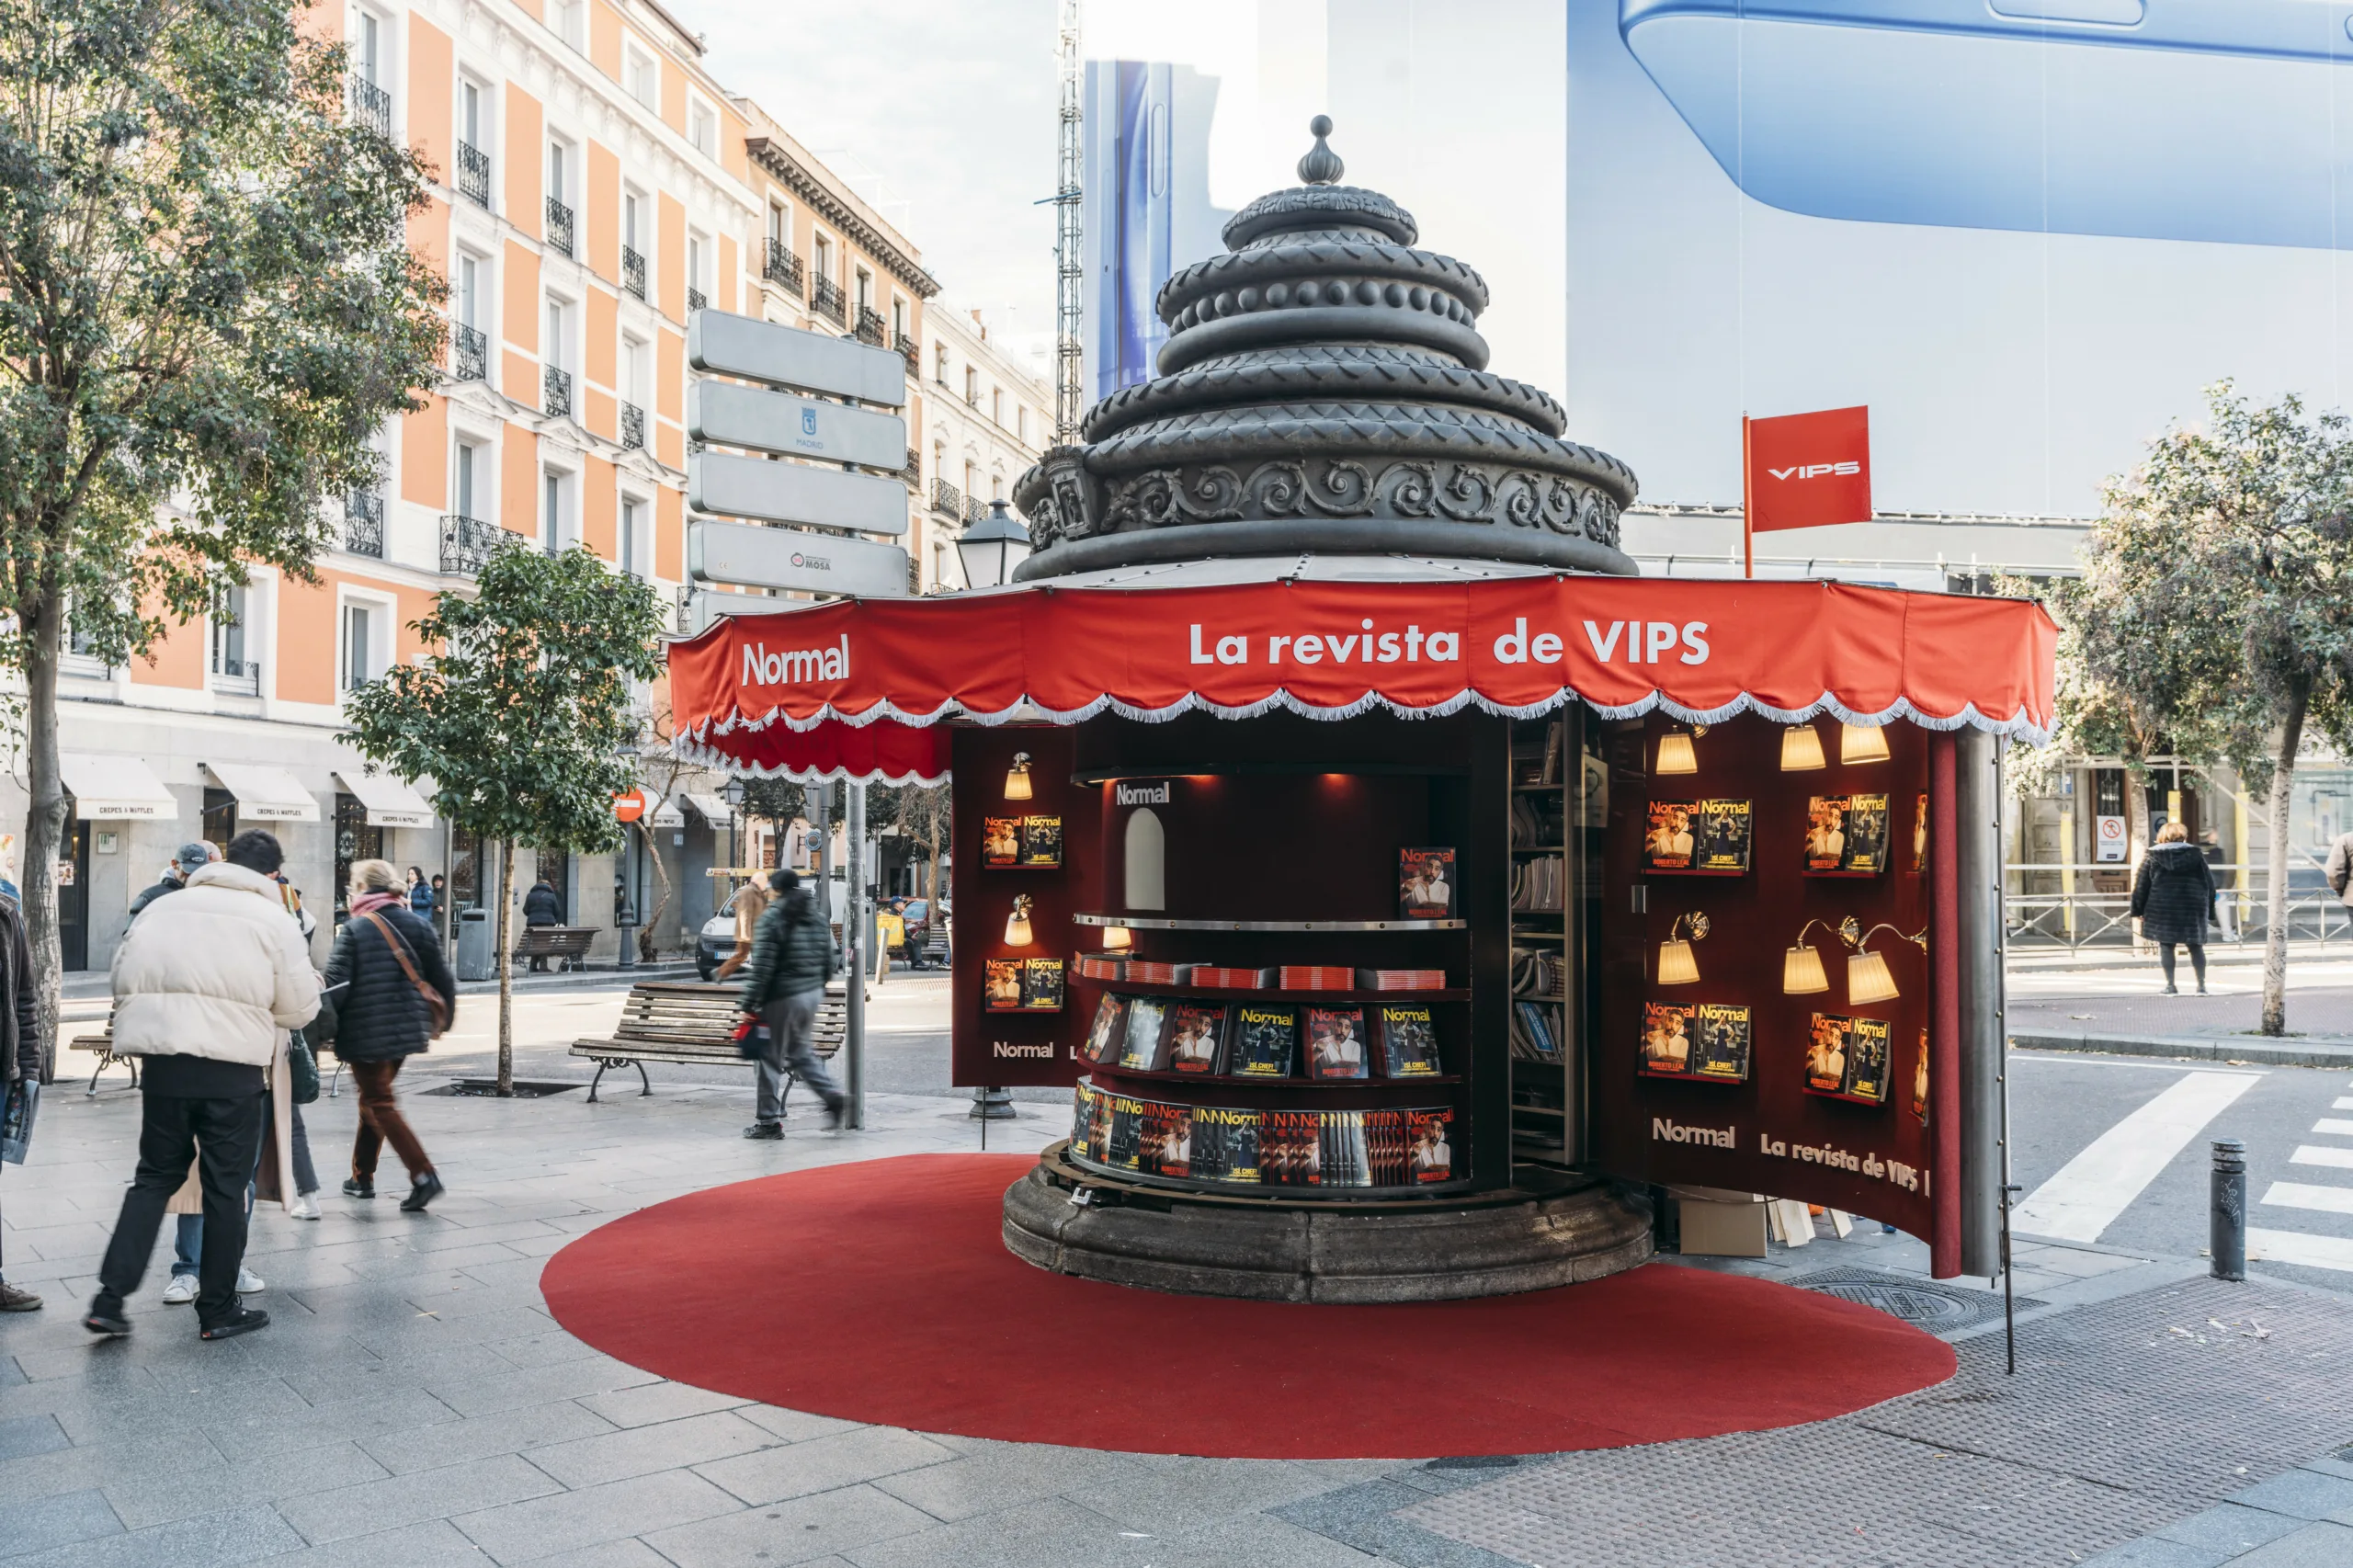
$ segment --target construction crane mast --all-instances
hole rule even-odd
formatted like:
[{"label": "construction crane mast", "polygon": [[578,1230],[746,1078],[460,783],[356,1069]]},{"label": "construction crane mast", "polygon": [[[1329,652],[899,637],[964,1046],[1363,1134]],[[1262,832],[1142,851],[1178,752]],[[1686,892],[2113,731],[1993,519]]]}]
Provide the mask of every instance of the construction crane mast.
[{"label": "construction crane mast", "polygon": [[1082,242],[1083,164],[1083,104],[1080,54],[1080,0],[1062,0],[1058,51],[1060,79],[1059,176],[1054,202],[1057,208],[1057,331],[1054,388],[1055,441],[1065,444],[1077,442],[1083,404],[1083,315],[1084,284]]}]

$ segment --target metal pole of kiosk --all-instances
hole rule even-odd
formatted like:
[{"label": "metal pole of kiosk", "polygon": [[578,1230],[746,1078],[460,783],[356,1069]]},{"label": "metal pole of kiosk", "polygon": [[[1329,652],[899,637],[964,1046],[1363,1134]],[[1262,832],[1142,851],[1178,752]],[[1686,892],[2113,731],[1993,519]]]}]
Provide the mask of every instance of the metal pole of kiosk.
[{"label": "metal pole of kiosk", "polygon": [[847,1130],[864,1127],[864,1041],[867,952],[870,945],[866,910],[864,850],[866,787],[854,779],[847,784],[846,905],[843,916],[847,983],[845,1103],[842,1123]]}]

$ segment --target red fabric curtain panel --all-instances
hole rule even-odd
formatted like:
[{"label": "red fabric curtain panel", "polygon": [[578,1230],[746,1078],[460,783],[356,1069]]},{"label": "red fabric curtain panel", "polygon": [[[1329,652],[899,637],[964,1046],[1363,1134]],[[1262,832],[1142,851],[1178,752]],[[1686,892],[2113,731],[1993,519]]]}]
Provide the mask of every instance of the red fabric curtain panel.
[{"label": "red fabric curtain panel", "polygon": [[727,617],[669,652],[678,749],[707,762],[771,773],[945,768],[944,754],[904,733],[942,721],[1074,722],[1108,710],[1150,719],[1200,707],[1234,718],[1287,707],[1316,718],[1343,718],[1381,704],[1405,712],[1447,712],[1467,704],[1529,716],[1578,699],[1618,717],[1662,707],[1681,719],[1711,722],[1750,709],[1784,721],[1818,711],[1877,722],[1907,716],[1941,729],[1970,722],[2030,742],[2047,739],[2052,722],[2055,628],[2039,605],[2028,601],[1908,593],[1826,583],[1669,580],[1531,575],[1461,582],[1265,583],[1153,589],[1041,587],[916,599],[831,601],[785,612]]}]

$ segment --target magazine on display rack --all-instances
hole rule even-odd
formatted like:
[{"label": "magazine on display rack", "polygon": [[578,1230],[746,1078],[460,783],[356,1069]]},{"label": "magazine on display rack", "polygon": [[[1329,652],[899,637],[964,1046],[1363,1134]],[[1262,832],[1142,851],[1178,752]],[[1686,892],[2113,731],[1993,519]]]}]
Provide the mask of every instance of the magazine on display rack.
[{"label": "magazine on display rack", "polygon": [[1730,1082],[1745,1082],[1749,1073],[1751,1029],[1750,1015],[1747,1006],[1719,1004],[1647,1004],[1645,1009],[1640,1071],[1649,1076]]},{"label": "magazine on display rack", "polygon": [[1868,1104],[1881,1104],[1887,1099],[1891,1027],[1885,1020],[1816,1014],[1811,1019],[1811,1041],[1805,1062],[1805,1086],[1807,1093]]},{"label": "magazine on display rack", "polygon": [[1647,872],[1740,875],[1749,870],[1752,847],[1753,803],[1747,800],[1710,799],[1694,801],[1650,801],[1648,808],[1648,830],[1644,842],[1643,868]]},{"label": "magazine on display rack", "polygon": [[1171,1041],[1168,1066],[1173,1072],[1207,1074],[1217,1072],[1220,1046],[1224,1035],[1226,1009],[1222,1006],[1180,1001],[1171,1012],[1169,1028]]},{"label": "magazine on display rack", "polygon": [[1040,958],[1021,960],[1020,1008],[1025,1011],[1061,1011],[1064,1000],[1064,971],[1063,960]]},{"label": "magazine on display rack", "polygon": [[1306,1021],[1310,1077],[1320,1080],[1359,1079],[1369,1076],[1369,1054],[1366,1049],[1364,1014],[1361,1007],[1308,1009]]},{"label": "magazine on display rack", "polygon": [[1260,1181],[1259,1149],[1261,1113],[1256,1109],[1198,1106],[1192,1109],[1191,1172],[1195,1178],[1242,1184],[1256,1184]]},{"label": "magazine on display rack", "polygon": [[1652,1002],[1644,1003],[1640,1070],[1645,1076],[1688,1076],[1691,1026],[1697,1010],[1694,1005]]},{"label": "magazine on display rack", "polygon": [[1143,1102],[1137,1168],[1141,1173],[1171,1177],[1186,1177],[1191,1174],[1191,1125],[1188,1107],[1157,1102]]},{"label": "magazine on display rack", "polygon": [[1453,1116],[1452,1108],[1406,1109],[1404,1117],[1408,1170],[1413,1183],[1440,1183],[1453,1179],[1450,1137]]},{"label": "magazine on display rack", "polygon": [[1925,790],[1917,795],[1913,837],[1912,871],[1916,874],[1925,874],[1927,869],[1929,799]]},{"label": "magazine on display rack", "polygon": [[1074,1086],[1073,1121],[1070,1138],[1070,1152],[1075,1157],[1092,1157],[1093,1151],[1089,1134],[1092,1122],[1094,1090],[1088,1082],[1083,1079]]},{"label": "magazine on display rack", "polygon": [[1437,1075],[1442,1072],[1438,1046],[1433,1009],[1426,1005],[1404,1006],[1383,1005],[1378,1010],[1386,1075],[1392,1078]]},{"label": "magazine on display rack", "polygon": [[991,959],[983,961],[984,1010],[992,1012],[1020,1011],[1023,1006],[1023,960]]},{"label": "magazine on display rack", "polygon": [[1109,1123],[1104,1153],[1099,1157],[1104,1164],[1131,1171],[1139,1169],[1144,1102],[1124,1095],[1110,1096],[1111,1105]]},{"label": "magazine on display rack", "polygon": [[1164,1026],[1169,1004],[1162,1000],[1144,997],[1129,998],[1127,1019],[1119,1066],[1135,1071],[1160,1071],[1164,1065]]},{"label": "magazine on display rack", "polygon": [[1456,852],[1453,847],[1421,847],[1399,849],[1399,915],[1407,919],[1450,919],[1455,912],[1454,879]]},{"label": "magazine on display rack", "polygon": [[1928,1123],[1929,1070],[1930,1038],[1928,1029],[1924,1028],[1919,1030],[1918,1053],[1915,1062],[1912,1090],[1912,1108],[1914,1115],[1925,1126]]},{"label": "magazine on display rack", "polygon": [[1693,870],[1712,873],[1744,874],[1749,869],[1752,840],[1752,802],[1746,800],[1703,800],[1698,802],[1699,828]]},{"label": "magazine on display rack", "polygon": [[1650,871],[1680,871],[1691,869],[1697,843],[1690,827],[1694,806],[1689,802],[1653,801],[1647,804],[1647,830],[1643,844],[1643,869]]},{"label": "magazine on display rack", "polygon": [[1260,1152],[1261,1182],[1267,1185],[1290,1186],[1321,1185],[1321,1116],[1315,1111],[1268,1110],[1261,1112]]},{"label": "magazine on display rack", "polygon": [[1229,1074],[1250,1077],[1289,1078],[1292,1074],[1300,1009],[1291,1006],[1244,1003],[1236,1005],[1233,1032],[1233,1041],[1227,1066]]},{"label": "magazine on display rack", "polygon": [[1063,829],[1061,817],[1056,815],[1032,815],[1021,818],[1020,835],[1020,864],[1025,867],[1058,868],[1063,862]]},{"label": "magazine on display rack", "polygon": [[1089,1061],[1100,1064],[1111,1062],[1123,1040],[1128,998],[1107,993],[1100,998],[1087,1034],[1084,1053]]},{"label": "magazine on display rack", "polygon": [[983,820],[982,864],[986,868],[1002,868],[1018,866],[1020,859],[1021,818],[987,817]]},{"label": "magazine on display rack", "polygon": [[1871,876],[1888,869],[1889,798],[1884,793],[1810,797],[1803,866],[1806,874],[1827,876]]}]

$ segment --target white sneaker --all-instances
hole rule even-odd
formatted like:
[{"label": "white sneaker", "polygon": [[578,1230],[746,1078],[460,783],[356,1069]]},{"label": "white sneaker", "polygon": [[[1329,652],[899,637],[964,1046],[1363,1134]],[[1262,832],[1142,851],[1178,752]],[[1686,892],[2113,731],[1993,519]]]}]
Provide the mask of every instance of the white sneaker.
[{"label": "white sneaker", "polygon": [[199,1292],[199,1285],[196,1275],[174,1274],[166,1285],[161,1297],[165,1304],[180,1305],[191,1303]]},{"label": "white sneaker", "polygon": [[241,1295],[260,1293],[266,1290],[265,1282],[246,1269],[241,1267],[236,1282],[236,1290]]},{"label": "white sneaker", "polygon": [[303,1194],[297,1196],[288,1207],[288,1213],[295,1220],[316,1221],[321,1218],[321,1211],[313,1195]]}]

